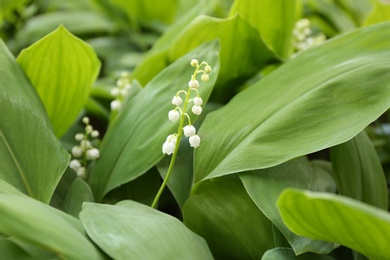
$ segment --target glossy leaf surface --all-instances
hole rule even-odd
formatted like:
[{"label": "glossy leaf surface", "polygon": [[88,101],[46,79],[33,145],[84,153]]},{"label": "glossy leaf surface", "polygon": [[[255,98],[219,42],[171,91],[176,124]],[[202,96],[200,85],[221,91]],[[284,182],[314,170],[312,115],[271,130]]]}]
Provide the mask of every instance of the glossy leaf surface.
[{"label": "glossy leaf surface", "polygon": [[385,211],[355,200],[343,196],[326,193],[318,193],[300,190],[288,189],[283,192],[278,201],[278,207],[285,224],[296,234],[326,241],[331,241],[351,248],[365,255],[371,259],[386,259],[389,254],[388,242],[390,238],[390,214]]},{"label": "glossy leaf surface", "polygon": [[276,206],[277,201],[280,195],[285,188],[298,188],[319,191],[336,192],[336,187],[334,181],[330,174],[326,171],[317,163],[309,162],[306,157],[302,157],[271,168],[253,171],[246,173],[240,174],[241,179],[247,192],[258,207],[273,223],[281,232],[293,248],[296,254],[301,254],[307,252],[314,252],[320,254],[326,254],[331,252],[337,246],[331,243],[315,240],[296,235],[287,228],[282,219]]},{"label": "glossy leaf surface", "polygon": [[0,233],[16,237],[55,253],[59,256],[71,259],[102,259],[101,255],[92,243],[88,239],[80,222],[76,219],[62,212],[40,202],[26,196],[4,181],[0,180]]},{"label": "glossy leaf surface", "polygon": [[390,102],[390,62],[390,34],[386,34],[390,29],[390,23],[383,23],[354,31],[331,40],[319,46],[311,48],[303,52],[239,94],[224,108],[209,114],[199,131],[199,135],[203,136],[203,144],[195,152],[195,181],[244,171],[271,167],[295,157],[321,150],[349,140],[388,109]]},{"label": "glossy leaf surface", "polygon": [[273,246],[272,235],[272,224],[261,212],[256,206],[246,192],[241,182],[238,178],[233,178],[228,177],[208,180],[197,185],[194,189],[190,197],[186,202],[183,209],[183,213],[184,223],[195,232],[205,238],[215,259],[254,259],[259,258],[262,254]]},{"label": "glossy leaf surface", "polygon": [[0,41],[0,110],[1,117],[0,124],[0,178],[6,181],[30,196],[48,204],[55,188],[67,166],[70,156],[61,146],[60,142],[56,138],[54,134],[49,120],[39,97],[23,72],[2,41]]},{"label": "glossy leaf surface", "polygon": [[98,244],[108,255],[115,259],[213,259],[205,241],[186,227],[176,218],[133,201],[123,201],[115,205],[105,205],[101,204],[85,203],[82,211],[80,217],[87,232],[94,242]]},{"label": "glossy leaf surface", "polygon": [[93,49],[81,40],[74,36],[61,25],[56,30],[21,52],[17,59],[18,62],[21,66],[41,97],[53,126],[55,132],[58,137],[62,136],[69,128],[77,117],[86,102],[91,87],[99,71],[100,63]]}]

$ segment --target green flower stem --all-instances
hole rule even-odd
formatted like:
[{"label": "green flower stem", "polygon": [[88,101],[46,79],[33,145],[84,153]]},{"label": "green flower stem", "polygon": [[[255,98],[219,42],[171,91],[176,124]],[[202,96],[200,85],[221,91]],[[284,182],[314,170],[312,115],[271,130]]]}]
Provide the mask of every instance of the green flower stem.
[{"label": "green flower stem", "polygon": [[[178,151],[180,145],[180,141],[182,137],[183,133],[183,128],[185,117],[185,111],[187,110],[187,106],[189,102],[191,92],[191,88],[189,88],[186,94],[186,98],[184,103],[182,112],[180,117],[180,121],[177,134],[177,139],[173,155],[171,159],[167,174],[166,175],[162,184],[151,206],[152,208],[156,208],[159,199],[169,179],[171,174],[177,157]],[[196,76],[197,69],[192,77]]]}]

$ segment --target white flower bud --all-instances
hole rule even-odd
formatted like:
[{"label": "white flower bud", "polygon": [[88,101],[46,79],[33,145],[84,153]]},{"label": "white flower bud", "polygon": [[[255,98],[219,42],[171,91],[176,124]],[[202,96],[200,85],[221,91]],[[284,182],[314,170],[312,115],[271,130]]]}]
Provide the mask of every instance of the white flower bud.
[{"label": "white flower bud", "polygon": [[83,151],[84,151],[91,147],[91,143],[87,140],[82,140],[80,143],[80,144],[79,148]]},{"label": "white flower bud", "polygon": [[197,67],[198,65],[198,60],[196,59],[192,59],[190,63],[192,67]]},{"label": "white flower bud", "polygon": [[85,172],[85,168],[83,167],[81,167],[77,170],[76,175],[80,178],[85,178],[86,176]]},{"label": "white flower bud", "polygon": [[199,86],[199,82],[196,80],[190,80],[188,84],[190,88],[198,88]]},{"label": "white flower bud", "polygon": [[71,151],[72,155],[77,158],[81,157],[82,155],[82,150],[80,146],[74,146]]},{"label": "white flower bud", "polygon": [[120,90],[121,97],[122,96],[126,96],[128,93],[128,89],[124,88]]},{"label": "white flower bud", "polygon": [[110,104],[112,112],[113,111],[118,111],[121,107],[122,104],[121,101],[117,100],[113,100]]},{"label": "white flower bud", "polygon": [[113,97],[117,97],[118,96],[120,91],[118,87],[117,89],[116,87],[112,89],[111,90],[110,92]]},{"label": "white flower bud", "polygon": [[175,144],[171,142],[168,142],[168,141],[164,143],[162,147],[162,153],[165,154],[170,155],[174,152],[175,146]]},{"label": "white flower bud", "polygon": [[170,110],[168,114],[169,121],[170,120],[174,122],[178,120],[180,116],[179,112],[174,110]]},{"label": "white flower bud", "polygon": [[69,167],[75,171],[77,171],[81,166],[80,162],[76,159],[74,159],[70,161],[69,166]]},{"label": "white flower bud", "polygon": [[87,125],[85,128],[86,133],[90,134],[93,130],[93,127],[91,125]]},{"label": "white flower bud", "polygon": [[201,97],[196,97],[193,99],[194,105],[198,106],[201,106],[203,103],[203,101]]},{"label": "white flower bud", "polygon": [[202,107],[200,106],[194,105],[192,108],[192,112],[196,115],[200,115],[202,111]]},{"label": "white flower bud", "polygon": [[121,78],[117,80],[116,84],[118,87],[122,87],[120,86],[124,85],[125,81],[124,83],[124,80]]},{"label": "white flower bud", "polygon": [[78,141],[82,141],[84,138],[84,134],[80,133],[77,133],[75,136],[75,140]]},{"label": "white flower bud", "polygon": [[200,145],[200,141],[201,141],[199,136],[198,135],[193,135],[195,136],[191,136],[189,139],[190,146],[196,148]]},{"label": "white flower bud", "polygon": [[204,70],[206,73],[210,73],[212,70],[211,66],[207,65]]},{"label": "white flower bud", "polygon": [[182,104],[182,100],[180,96],[174,96],[172,100],[172,104],[178,106],[180,106]]},{"label": "white flower bud", "polygon": [[94,160],[98,158],[99,158],[100,154],[99,150],[95,148],[94,148],[87,150],[86,155],[87,160]]},{"label": "white flower bud", "polygon": [[82,122],[85,124],[89,124],[90,121],[88,117],[83,117]]},{"label": "white flower bud", "polygon": [[183,126],[183,131],[185,136],[187,137],[194,136],[196,134],[196,130],[194,126],[192,125],[188,125],[184,127]]},{"label": "white flower bud", "polygon": [[93,138],[97,138],[99,135],[99,131],[95,130],[93,130],[91,134],[91,135]]},{"label": "white flower bud", "polygon": [[124,89],[128,90],[131,89],[132,85],[129,83],[128,83],[124,85]]},{"label": "white flower bud", "polygon": [[201,77],[201,79],[203,82],[207,82],[209,80],[209,76],[207,74],[203,74]]}]

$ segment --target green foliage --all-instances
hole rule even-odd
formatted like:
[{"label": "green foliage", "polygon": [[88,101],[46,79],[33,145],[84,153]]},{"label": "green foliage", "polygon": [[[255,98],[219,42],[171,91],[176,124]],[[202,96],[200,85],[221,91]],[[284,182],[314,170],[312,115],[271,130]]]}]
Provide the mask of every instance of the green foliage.
[{"label": "green foliage", "polygon": [[57,136],[62,136],[69,128],[77,117],[86,101],[91,87],[99,71],[100,64],[93,50],[83,42],[72,35],[62,25],[58,29],[33,45],[21,52],[17,59],[18,62],[24,70],[40,96],[43,102]]},{"label": "green foliage", "polygon": [[36,92],[2,41],[0,41],[0,112],[1,116],[0,125],[0,152],[1,164],[0,179],[5,180],[21,191],[36,199],[48,203],[69,161],[69,156],[55,137],[45,110]]},{"label": "green foliage", "polygon": [[179,221],[173,217],[133,201],[122,201],[116,205],[105,205],[88,203],[84,204],[84,208],[80,215],[81,219],[86,230],[94,242],[100,246],[108,255],[115,259],[156,259],[162,257],[168,259],[212,259],[212,256],[204,239],[192,232]]},{"label": "green foliage", "polygon": [[[390,127],[388,110],[390,106],[390,47],[388,1],[382,0],[200,0],[131,0],[7,1],[0,2],[0,168],[0,258],[13,259],[318,259],[387,259],[389,234]],[[196,74],[201,86],[193,81]]]},{"label": "green foliage", "polygon": [[388,256],[388,244],[390,228],[390,215],[385,211],[380,209],[343,196],[326,193],[318,193],[300,190],[288,189],[283,192],[278,201],[278,207],[285,224],[296,234],[326,241],[333,241],[339,244],[350,247],[372,259],[386,259]]}]

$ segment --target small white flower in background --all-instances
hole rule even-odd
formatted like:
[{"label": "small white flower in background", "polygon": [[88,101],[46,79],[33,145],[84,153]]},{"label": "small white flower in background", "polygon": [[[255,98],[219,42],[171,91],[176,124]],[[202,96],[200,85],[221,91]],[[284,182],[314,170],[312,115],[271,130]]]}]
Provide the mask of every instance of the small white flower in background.
[{"label": "small white flower in background", "polygon": [[199,136],[198,135],[193,135],[195,136],[191,136],[189,139],[190,146],[196,148],[200,145],[200,141],[201,141]]},{"label": "small white flower in background", "polygon": [[194,136],[196,134],[196,130],[194,126],[192,125],[188,125],[184,127],[183,126],[183,131],[185,136],[187,137]]},{"label": "small white flower in background", "polygon": [[163,144],[162,149],[163,154],[171,155],[174,151],[176,144],[177,140],[177,136],[175,135],[169,135],[167,138],[165,143]]},{"label": "small white flower in background", "polygon": [[116,111],[120,110],[125,99],[128,94],[128,93],[132,86],[131,83],[130,76],[128,72],[122,72],[119,79],[117,80],[116,85],[115,87],[111,89],[111,95],[115,98],[110,104],[111,109],[112,111]]},{"label": "small white flower in background", "polygon": [[194,105],[198,106],[201,106],[203,103],[203,101],[201,97],[196,97],[193,99]]},{"label": "small white flower in background", "polygon": [[300,52],[309,48],[320,44],[326,40],[325,35],[321,33],[316,36],[312,36],[312,31],[310,27],[310,20],[309,20],[305,18],[304,19],[298,20],[295,24],[295,26],[293,32],[293,39],[296,52]]},{"label": "small white flower in background", "polygon": [[99,135],[99,131],[93,129],[92,125],[90,125],[90,121],[88,117],[83,117],[82,121],[85,125],[85,133],[77,133],[74,139],[80,143],[71,149],[72,156],[79,159],[72,159],[69,164],[69,167],[75,171],[77,176],[81,178],[87,178],[88,162],[94,160],[98,159],[100,155],[100,151],[93,146],[91,138],[96,139]]},{"label": "small white flower in background", "polygon": [[202,107],[200,106],[195,105],[193,106],[191,111],[196,115],[200,115],[202,111]]},{"label": "small white flower in background", "polygon": [[118,111],[121,107],[122,104],[120,100],[113,100],[110,104],[111,110],[114,111]]},{"label": "small white flower in background", "polygon": [[168,114],[169,121],[170,120],[174,122],[178,120],[180,116],[179,112],[174,110],[170,110]]}]

